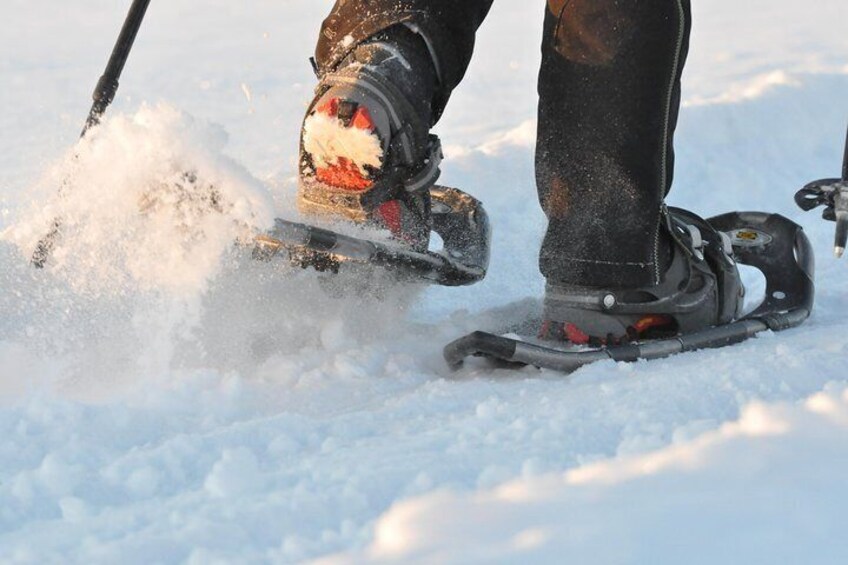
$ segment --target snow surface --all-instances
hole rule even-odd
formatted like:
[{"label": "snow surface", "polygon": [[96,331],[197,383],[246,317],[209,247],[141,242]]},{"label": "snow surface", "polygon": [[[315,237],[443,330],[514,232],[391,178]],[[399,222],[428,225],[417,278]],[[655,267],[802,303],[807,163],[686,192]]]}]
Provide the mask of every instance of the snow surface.
[{"label": "snow surface", "polygon": [[[669,201],[708,214],[734,209],[773,209],[804,223],[818,252],[818,308],[806,327],[720,350],[631,365],[598,364],[567,377],[533,369],[498,371],[476,361],[454,375],[441,362],[440,346],[463,332],[516,316],[542,289],[535,253],[544,225],[533,192],[532,158],[535,75],[543,3],[499,0],[481,31],[477,57],[438,129],[448,150],[443,179],[483,199],[495,226],[492,272],[484,283],[468,289],[382,289],[378,298],[362,292],[355,277],[342,277],[331,287],[282,265],[258,263],[227,242],[279,215],[293,218],[298,131],[314,80],[306,60],[330,1],[193,2],[153,2],[105,128],[81,146],[76,143],[93,88],[125,14],[126,1],[5,0],[0,11],[0,98],[0,387],[0,562],[352,562],[845,563],[848,549],[840,528],[848,495],[844,477],[848,417],[846,264],[831,258],[832,226],[794,209],[791,196],[807,180],[838,174],[847,115],[848,43],[845,0],[698,1],[677,146],[676,186]],[[28,267],[25,254],[57,208],[69,216],[70,233],[51,268],[39,273]],[[201,192],[147,191],[148,181],[179,179],[183,168],[193,171]],[[140,218],[131,211],[146,202],[150,213]]]}]

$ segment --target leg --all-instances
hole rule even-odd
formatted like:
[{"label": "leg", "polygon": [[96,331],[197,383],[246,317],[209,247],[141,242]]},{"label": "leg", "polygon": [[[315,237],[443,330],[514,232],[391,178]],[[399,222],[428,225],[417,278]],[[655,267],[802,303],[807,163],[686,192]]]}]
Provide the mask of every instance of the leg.
[{"label": "leg", "polygon": [[671,185],[674,161],[672,143],[680,101],[680,78],[687,53],[691,21],[690,0],[548,0],[539,87],[539,128],[537,150],[537,182],[541,204],[550,221],[540,255],[540,267],[547,280],[543,335],[579,343],[614,342],[672,333],[689,333],[711,326],[727,323],[739,314],[741,291],[737,269],[728,251],[727,241],[706,222],[688,211],[668,211],[663,201]]},{"label": "leg", "polygon": [[539,127],[537,151],[537,182],[541,204],[550,222],[540,255],[540,268],[551,283],[611,288],[630,288],[658,284],[668,262],[670,242],[661,225],[663,200],[671,185],[673,166],[672,140],[680,101],[680,78],[688,48],[690,24],[690,0],[548,0],[542,51],[543,57],[539,83]]}]

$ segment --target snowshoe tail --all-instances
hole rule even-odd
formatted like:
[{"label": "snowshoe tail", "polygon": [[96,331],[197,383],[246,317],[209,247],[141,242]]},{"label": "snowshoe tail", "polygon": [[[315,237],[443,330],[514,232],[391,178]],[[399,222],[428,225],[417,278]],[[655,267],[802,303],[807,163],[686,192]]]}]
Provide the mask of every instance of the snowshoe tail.
[{"label": "snowshoe tail", "polygon": [[337,271],[342,263],[349,262],[365,264],[394,272],[400,281],[419,282],[449,286],[471,285],[483,279],[487,271],[490,251],[490,227],[488,217],[481,203],[469,195],[456,189],[437,186],[430,189],[433,209],[433,231],[439,235],[445,245],[441,251],[415,251],[399,243],[374,241],[348,236],[326,229],[277,218],[274,228],[270,232],[257,236],[254,257],[270,260],[281,252],[288,252],[288,258],[304,267],[310,266],[323,271]]},{"label": "snowshoe tail", "polygon": [[683,352],[722,347],[738,343],[766,330],[779,331],[798,326],[810,316],[814,300],[814,257],[810,242],[800,226],[780,215],[755,212],[737,212],[719,216],[708,220],[716,229],[727,234],[731,240],[735,258],[740,264],[752,266],[763,272],[767,286],[765,299],[757,308],[737,321],[676,337],[590,350],[568,351],[480,331],[469,334],[447,345],[443,355],[451,368],[458,369],[468,356],[486,357],[502,362],[535,366],[569,373],[585,365],[603,360],[628,361],[659,359]]}]

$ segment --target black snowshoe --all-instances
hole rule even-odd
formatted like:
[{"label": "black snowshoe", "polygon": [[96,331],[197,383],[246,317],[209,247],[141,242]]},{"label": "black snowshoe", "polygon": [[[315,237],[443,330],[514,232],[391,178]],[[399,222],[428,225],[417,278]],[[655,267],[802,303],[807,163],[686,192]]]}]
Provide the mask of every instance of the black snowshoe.
[{"label": "black snowshoe", "polygon": [[480,202],[462,191],[435,185],[429,191],[432,202],[432,229],[443,241],[444,249],[418,251],[396,241],[377,241],[349,236],[315,226],[278,219],[270,232],[257,236],[254,254],[256,258],[268,260],[279,255],[304,268],[311,267],[317,270],[337,272],[343,263],[349,262],[382,268],[393,272],[400,281],[419,282],[449,286],[472,285],[484,278],[489,263],[490,247],[490,227],[488,217]]},{"label": "black snowshoe", "polygon": [[[612,294],[599,295],[591,302],[584,302],[582,308],[606,310],[613,316],[626,318],[631,314],[655,313],[672,319],[677,323],[672,336],[643,339],[636,335],[633,341],[581,347],[538,340],[527,331],[538,323],[525,324],[502,333],[519,334],[515,337],[477,331],[448,344],[444,350],[445,359],[452,368],[459,368],[468,356],[484,357],[512,364],[530,365],[569,373],[587,364],[603,360],[631,361],[662,358],[681,352],[720,347],[740,342],[766,330],[778,331],[798,326],[808,318],[814,301],[814,256],[808,239],[800,226],[780,215],[755,212],[739,212],[726,214],[706,220],[710,229],[694,229],[698,224],[697,217],[681,210],[670,210],[678,237],[688,231],[691,235],[685,243],[690,253],[691,275],[677,292],[672,289],[663,296],[629,303]],[[736,263],[758,268],[766,278],[765,300],[749,314],[741,315],[742,288],[736,268]],[[711,312],[712,324],[705,326],[704,311]],[[704,306],[711,297],[715,297],[715,304]],[[693,287],[692,280],[702,281]]]}]

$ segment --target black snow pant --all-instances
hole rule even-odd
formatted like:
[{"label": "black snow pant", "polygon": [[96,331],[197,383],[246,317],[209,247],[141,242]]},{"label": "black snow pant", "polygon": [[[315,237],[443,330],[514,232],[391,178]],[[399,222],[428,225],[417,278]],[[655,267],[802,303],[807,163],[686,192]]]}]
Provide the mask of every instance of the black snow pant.
[{"label": "black snow pant", "polygon": [[[549,222],[540,255],[540,269],[550,283],[614,288],[656,285],[668,259],[669,237],[661,227],[663,201],[671,185],[673,169],[673,138],[680,102],[680,78],[687,53],[691,19],[690,0],[547,0],[538,91],[539,95],[536,179],[540,202]],[[435,60],[439,83],[434,103],[434,122],[465,73],[474,49],[475,33],[489,11],[493,0],[338,0],[322,27],[315,57],[321,74],[332,71],[357,44],[395,25],[405,24],[421,33]]]}]

